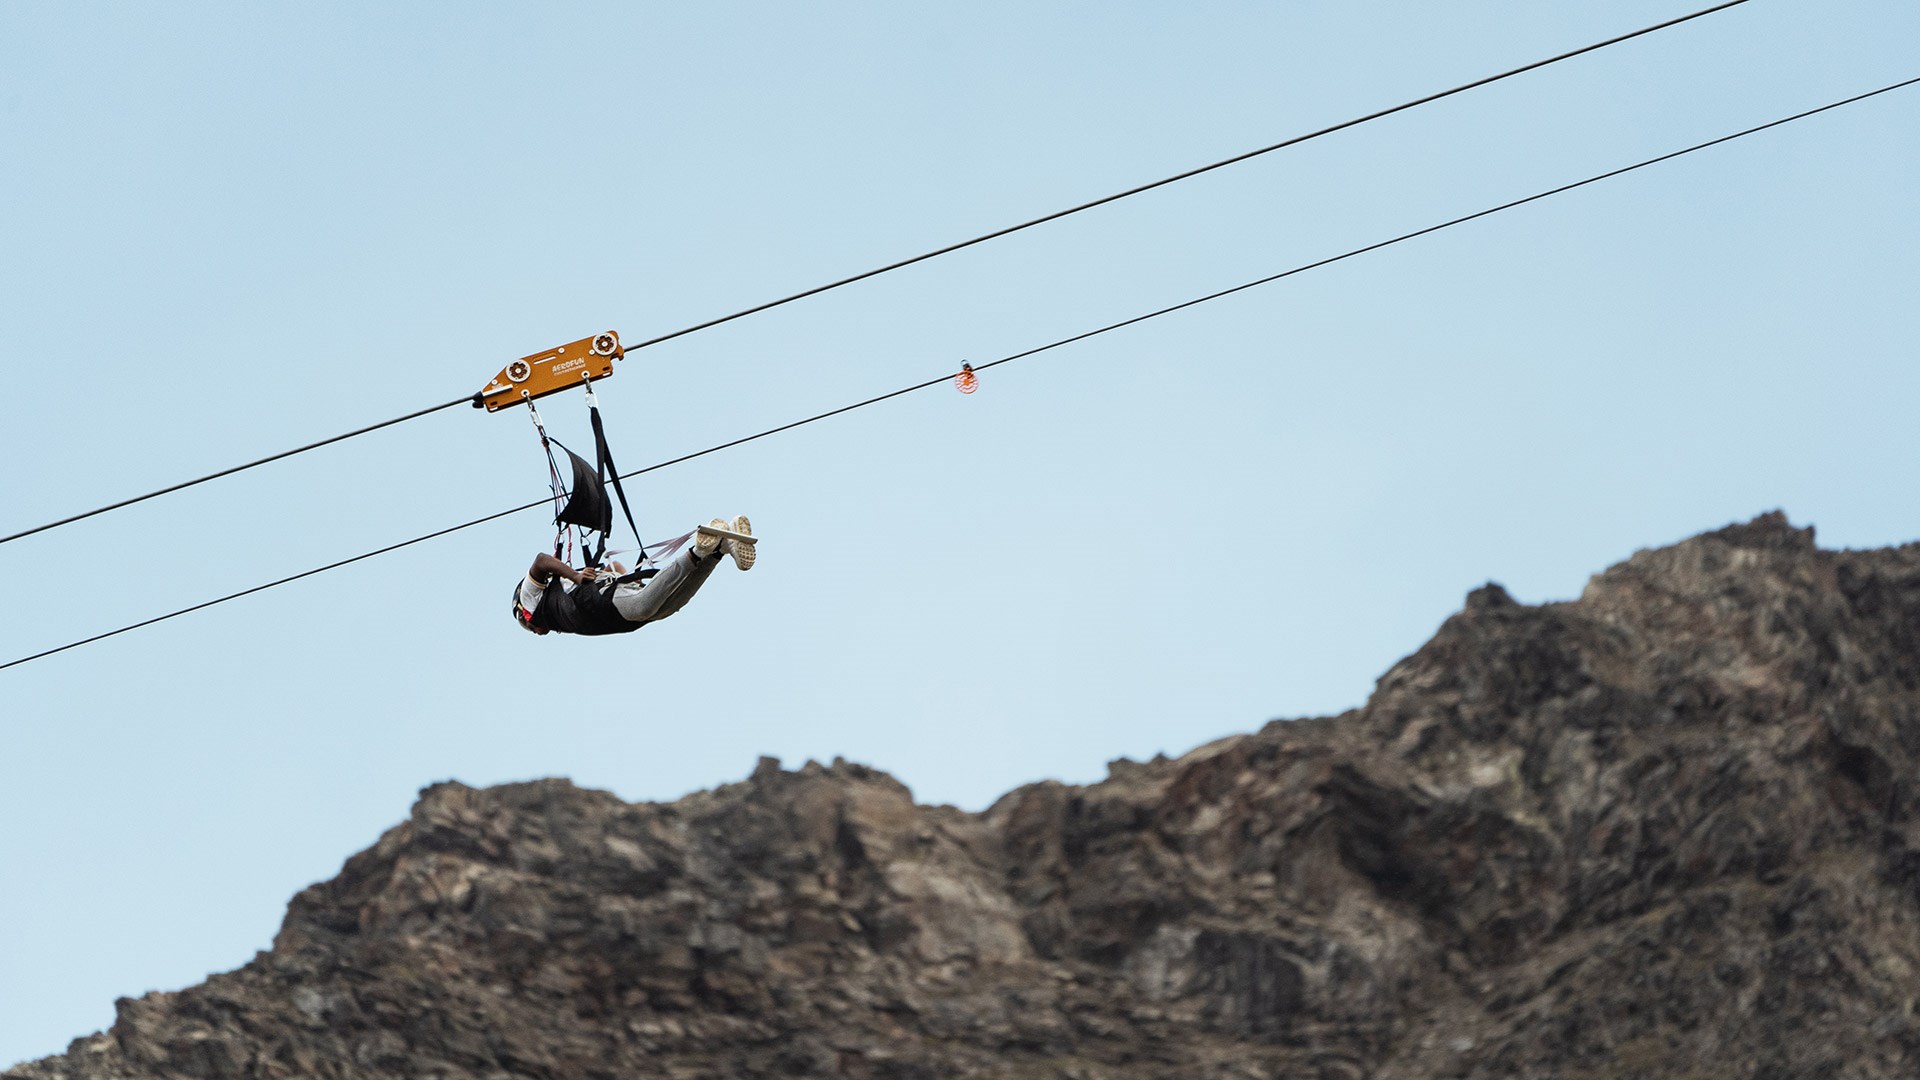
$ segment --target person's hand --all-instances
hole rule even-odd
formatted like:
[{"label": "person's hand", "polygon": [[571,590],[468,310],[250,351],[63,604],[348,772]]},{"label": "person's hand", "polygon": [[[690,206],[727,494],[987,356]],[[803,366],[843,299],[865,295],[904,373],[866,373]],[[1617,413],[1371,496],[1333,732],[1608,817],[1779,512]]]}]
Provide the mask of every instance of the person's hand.
[{"label": "person's hand", "polygon": [[589,567],[580,570],[576,583],[580,581],[591,581],[596,579],[598,572],[596,568]]}]

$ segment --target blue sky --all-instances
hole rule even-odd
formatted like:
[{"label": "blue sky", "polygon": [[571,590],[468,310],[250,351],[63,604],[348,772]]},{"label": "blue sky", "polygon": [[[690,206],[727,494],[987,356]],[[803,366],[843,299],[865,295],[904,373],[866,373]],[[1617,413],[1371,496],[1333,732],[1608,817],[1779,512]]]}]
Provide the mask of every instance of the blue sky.
[{"label": "blue sky", "polygon": [[[750,575],[726,568],[673,620],[615,640],[533,639],[508,625],[503,598],[550,531],[537,510],[0,673],[0,1064],[48,1053],[111,1022],[114,997],[190,985],[267,947],[288,898],[404,817],[418,787],[449,777],[478,785],[556,774],[645,801],[742,778],[758,756],[860,760],[896,773],[922,800],[978,808],[1025,781],[1096,781],[1110,759],[1173,753],[1274,719],[1343,711],[1489,578],[1531,603],[1566,598],[1630,552],[1779,507],[1836,547],[1912,540],[1920,90],[1909,90],[988,372],[971,398],[940,387],[648,475],[630,488],[654,537],[744,511],[766,540]],[[191,5],[8,3],[0,16],[0,347],[8,389],[0,535],[475,391],[507,360],[610,327],[635,341],[1693,10],[1635,0],[1615,4],[821,5]],[[633,469],[1919,74],[1920,8],[1890,0],[1818,6],[1758,0],[1723,14],[630,356],[600,393],[620,462]],[[524,415],[460,408],[1,547],[11,601],[0,662],[537,499],[545,470]],[[585,435],[584,406],[562,397],[542,409],[561,437]]]}]

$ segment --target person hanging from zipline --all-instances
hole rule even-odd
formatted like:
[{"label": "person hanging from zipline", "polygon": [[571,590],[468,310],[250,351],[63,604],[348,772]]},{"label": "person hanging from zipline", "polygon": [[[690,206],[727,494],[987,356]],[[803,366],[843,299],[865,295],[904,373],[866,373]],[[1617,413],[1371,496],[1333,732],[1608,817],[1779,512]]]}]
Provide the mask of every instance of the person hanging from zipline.
[{"label": "person hanging from zipline", "polygon": [[756,550],[749,520],[743,514],[728,521],[716,518],[690,535],[692,542],[658,569],[629,574],[619,562],[609,563],[610,573],[590,566],[579,570],[554,555],[541,551],[515,589],[512,612],[517,624],[538,635],[550,632],[597,635],[629,632],[677,613],[707,580],[724,555],[731,557],[738,570],[749,570],[755,562]]},{"label": "person hanging from zipline", "polygon": [[[524,357],[505,366],[472,402],[491,411],[524,403],[548,460],[557,529],[552,553],[540,552],[513,591],[512,613],[516,624],[531,632],[600,635],[630,632],[679,612],[705,582],[725,554],[743,571],[755,565],[756,543],[748,517],[718,518],[676,538],[650,545],[641,540],[606,438],[591,380],[612,375],[612,362],[625,354],[614,331]],[[532,399],[583,384],[595,443],[595,460],[592,465],[549,435]],[[632,571],[607,557],[614,516],[606,485],[610,483],[634,538],[639,565]],[[557,446],[570,458],[571,486],[552,450]],[[576,529],[582,567],[572,565]]]}]

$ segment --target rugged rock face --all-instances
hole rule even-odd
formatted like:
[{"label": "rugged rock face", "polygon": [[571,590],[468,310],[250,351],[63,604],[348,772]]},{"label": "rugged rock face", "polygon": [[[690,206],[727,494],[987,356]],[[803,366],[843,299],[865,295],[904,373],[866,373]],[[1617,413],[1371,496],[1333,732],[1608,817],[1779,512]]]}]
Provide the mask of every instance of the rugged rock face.
[{"label": "rugged rock face", "polygon": [[1175,1077],[1910,1077],[1920,1070],[1920,545],[1870,552],[1824,552],[1777,513],[1632,559],[1594,578],[1577,602],[1524,607],[1488,584],[1419,651],[1388,671],[1365,708],[1331,719],[1279,723],[1166,760],[1115,763],[1108,781],[1082,789],[1048,782],[1014,791],[982,815],[915,805],[900,783],[861,765],[760,766],[747,781],[665,805],[635,805],[555,779],[478,791],[450,783],[427,788],[407,821],[295,899],[271,951],[201,987],[121,1001],[115,1026],[6,1077],[552,1077],[1154,1078]]}]

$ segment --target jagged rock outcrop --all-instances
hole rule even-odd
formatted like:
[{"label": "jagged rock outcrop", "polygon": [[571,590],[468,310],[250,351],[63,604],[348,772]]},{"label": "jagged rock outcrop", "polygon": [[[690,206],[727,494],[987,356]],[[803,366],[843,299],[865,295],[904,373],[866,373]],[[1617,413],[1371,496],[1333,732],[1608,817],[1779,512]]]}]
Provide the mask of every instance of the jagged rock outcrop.
[{"label": "jagged rock outcrop", "polygon": [[1894,1077],[1920,1073],[1920,548],[1827,552],[1775,514],[1632,558],[1594,578],[1578,601],[1527,607],[1488,584],[1421,649],[1389,670],[1365,707],[1337,718],[1284,722],[1153,763],[1116,762],[1102,784],[1026,786],[979,815],[919,805],[886,774],[845,762],[786,771],[767,758],[746,781],[669,804],[635,805],[555,779],[482,790],[441,783],[425,790],[408,820],[294,900],[270,952],[197,988],[121,1001],[115,1026],[6,1078],[305,1077],[1063,1077]]}]

